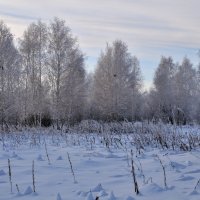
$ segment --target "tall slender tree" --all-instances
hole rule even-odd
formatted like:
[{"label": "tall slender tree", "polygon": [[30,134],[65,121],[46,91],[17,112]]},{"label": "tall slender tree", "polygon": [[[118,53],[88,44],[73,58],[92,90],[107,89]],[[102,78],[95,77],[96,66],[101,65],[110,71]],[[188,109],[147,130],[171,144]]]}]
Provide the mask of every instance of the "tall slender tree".
[{"label": "tall slender tree", "polygon": [[157,103],[157,111],[155,117],[163,120],[166,122],[172,122],[173,124],[173,111],[175,104],[175,79],[174,79],[176,71],[176,66],[173,61],[172,57],[166,58],[167,57],[162,57],[159,65],[155,73],[154,80],[154,84],[156,93],[154,95],[153,103]]},{"label": "tall slender tree", "polygon": [[[189,59],[185,57],[182,62],[182,63],[179,67],[176,76],[176,87],[177,91],[176,92],[177,106],[179,109],[184,115],[185,120],[190,121],[191,121],[194,119],[195,111],[197,108],[198,87],[197,76],[196,70],[193,66]],[[186,122],[187,121],[183,122],[186,123]]]},{"label": "tall slender tree", "polygon": [[14,44],[13,40],[13,36],[10,32],[9,28],[7,27],[3,21],[0,21],[0,108],[1,128],[3,129],[5,124],[8,124],[9,122],[16,123],[18,122],[19,112],[19,105],[17,105],[19,96],[20,75],[21,75],[20,61],[20,57],[18,52]]},{"label": "tall slender tree", "polygon": [[48,68],[49,80],[51,84],[52,99],[53,107],[53,113],[56,123],[58,130],[68,119],[68,121],[72,118],[72,113],[75,113],[74,107],[78,107],[76,109],[78,112],[78,109],[82,103],[80,96],[82,91],[85,73],[84,68],[84,58],[82,53],[79,49],[76,39],[72,35],[70,28],[65,25],[65,21],[57,18],[54,18],[50,25],[49,29],[48,38],[48,62],[49,66]]},{"label": "tall slender tree", "polygon": [[38,23],[33,23],[29,25],[29,27],[25,31],[23,37],[20,41],[20,45],[19,49],[22,56],[23,61],[24,75],[23,79],[24,81],[24,116],[25,120],[33,118],[32,122],[36,125],[41,125],[42,106],[44,105],[44,90],[42,81],[42,77],[44,77],[44,68],[46,61],[46,57],[47,35],[47,28],[45,24],[40,21],[36,22]]},{"label": "tall slender tree", "polygon": [[140,83],[141,83],[139,66],[136,58],[132,57],[128,51],[127,45],[123,42],[117,39],[112,46],[107,45],[105,52],[102,52],[98,60],[97,68],[94,75],[94,103],[96,107],[96,111],[100,112],[101,116],[112,119],[127,118],[134,114],[132,108],[130,113],[130,109],[135,103],[133,97],[135,95],[134,99],[138,95],[138,91]]}]

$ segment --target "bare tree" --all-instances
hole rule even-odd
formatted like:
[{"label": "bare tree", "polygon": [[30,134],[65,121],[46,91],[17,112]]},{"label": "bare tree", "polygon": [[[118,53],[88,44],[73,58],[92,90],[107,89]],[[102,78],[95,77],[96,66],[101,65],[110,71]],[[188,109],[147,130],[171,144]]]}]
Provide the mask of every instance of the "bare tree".
[{"label": "bare tree", "polygon": [[139,114],[141,111],[142,104],[141,106],[142,101],[141,94],[140,90],[142,86],[142,79],[141,74],[140,65],[139,61],[135,55],[132,60],[132,67],[130,71],[129,80],[129,85],[131,92],[130,104],[131,106],[130,111],[131,109],[131,115],[132,121],[136,120],[141,117]]},{"label": "bare tree", "polygon": [[[79,99],[81,93],[84,80],[85,71],[83,67],[84,65],[84,60],[83,55],[79,49],[77,43],[76,39],[72,35],[70,29],[65,25],[65,21],[56,18],[50,24],[49,30],[48,43],[48,55],[49,73],[49,80],[51,84],[51,88],[53,103],[53,110],[54,118],[56,121],[57,128],[60,129],[60,124],[63,125],[67,119],[70,120],[73,112],[74,114],[73,108],[77,106],[77,111],[81,103],[81,99]],[[80,101],[79,103],[76,101]]]},{"label": "bare tree", "polygon": [[19,105],[17,105],[19,92],[19,85],[21,72],[20,63],[20,57],[18,52],[15,46],[14,47],[13,37],[8,28],[4,23],[3,21],[0,21],[0,110],[1,116],[0,114],[1,122],[1,128],[3,129],[4,124],[7,124],[8,122],[17,123],[18,119],[19,109]]},{"label": "bare tree", "polygon": [[[138,95],[139,86],[141,83],[141,79],[138,61],[136,58],[132,57],[128,51],[128,48],[126,44],[119,40],[118,40],[113,43],[112,47],[108,45],[107,46],[104,53],[103,51],[100,56],[98,61],[97,68],[94,75],[94,102],[97,111],[101,113],[101,115],[107,118],[114,119],[125,118],[130,117],[133,113],[134,106],[135,102],[133,99]],[[129,105],[133,105],[130,113]]]},{"label": "bare tree", "polygon": [[47,33],[47,29],[45,24],[38,20],[37,24],[35,23],[30,24],[28,28],[25,31],[23,37],[20,41],[20,52],[22,56],[23,60],[24,76],[23,75],[24,85],[24,115],[25,121],[32,116],[34,125],[41,125],[42,108],[44,104],[44,89],[42,81],[42,77],[44,77],[44,68],[46,61],[46,55]]},{"label": "bare tree", "polygon": [[[176,92],[177,106],[184,116],[184,120],[191,121],[194,119],[197,104],[198,90],[198,85],[196,69],[195,69],[189,59],[185,57],[182,62],[182,63],[179,67],[176,76]],[[186,121],[183,122],[186,123]]]},{"label": "bare tree", "polygon": [[176,70],[176,66],[173,62],[173,60],[170,56],[169,58],[162,57],[159,65],[155,73],[154,80],[155,92],[152,103],[156,103],[157,105],[156,106],[157,108],[155,112],[156,112],[156,117],[161,119],[166,122],[170,122],[173,123],[173,110],[175,103],[175,84],[174,79]]}]

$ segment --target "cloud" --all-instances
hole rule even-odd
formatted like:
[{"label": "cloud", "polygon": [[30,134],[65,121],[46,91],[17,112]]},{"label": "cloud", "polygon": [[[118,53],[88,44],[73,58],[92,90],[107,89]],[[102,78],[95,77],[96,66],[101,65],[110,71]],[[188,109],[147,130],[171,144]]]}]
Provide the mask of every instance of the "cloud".
[{"label": "cloud", "polygon": [[200,0],[161,0],[83,0],[33,0],[18,0],[8,1],[0,0],[0,17],[11,27],[11,31],[19,38],[27,26],[31,22],[40,18],[46,21],[50,21],[55,15],[66,20],[66,24],[70,26],[74,35],[78,37],[80,46],[87,56],[86,65],[91,70],[94,66],[97,58],[101,50],[105,48],[106,42],[111,42],[116,39],[121,39],[127,43],[131,52],[138,57],[141,61],[143,73],[147,85],[152,80],[154,70],[159,61],[161,55],[172,55],[176,60],[180,59],[187,54],[196,64],[197,60],[196,51],[200,46],[200,28],[199,24],[200,18],[200,14],[199,10],[200,4]]}]

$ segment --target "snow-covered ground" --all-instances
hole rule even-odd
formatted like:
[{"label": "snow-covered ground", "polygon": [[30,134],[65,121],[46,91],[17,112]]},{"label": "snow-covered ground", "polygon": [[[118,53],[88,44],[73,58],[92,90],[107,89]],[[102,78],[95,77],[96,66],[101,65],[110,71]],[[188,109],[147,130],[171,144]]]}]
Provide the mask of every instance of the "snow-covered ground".
[{"label": "snow-covered ground", "polygon": [[[111,139],[109,135],[95,134],[81,134],[71,133],[63,134],[57,133],[51,134],[47,131],[41,133],[28,131],[30,132],[5,135],[0,143],[0,200],[16,199],[29,200],[90,200],[94,199],[98,196],[100,200],[130,200],[134,199],[143,200],[166,200],[170,199],[177,200],[200,200],[200,188],[197,183],[200,178],[200,152],[198,147],[189,151],[174,150],[152,146],[147,146],[143,149],[138,150],[132,143],[132,139],[133,135],[115,135]],[[133,151],[133,161],[140,194],[135,195],[131,166],[131,148]],[[36,193],[33,192],[32,177],[32,165],[34,159],[35,181],[35,185]],[[10,160],[11,168],[12,194],[10,185],[9,176],[8,159]],[[160,160],[165,167],[167,188],[164,183],[164,172]],[[72,164],[73,173],[72,173],[70,162]],[[70,158],[69,163],[68,154]],[[73,172],[75,176],[74,181]],[[16,183],[19,190],[17,190]]]}]

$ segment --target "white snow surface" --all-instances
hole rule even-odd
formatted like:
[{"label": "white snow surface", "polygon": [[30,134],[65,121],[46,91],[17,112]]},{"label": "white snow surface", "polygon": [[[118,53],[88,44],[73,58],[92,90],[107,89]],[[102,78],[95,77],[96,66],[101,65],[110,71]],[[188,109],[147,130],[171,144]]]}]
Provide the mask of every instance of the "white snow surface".
[{"label": "white snow surface", "polygon": [[[170,199],[177,200],[200,200],[200,187],[195,187],[200,177],[200,152],[198,148],[188,152],[151,147],[147,147],[139,154],[134,146],[128,146],[127,151],[114,145],[107,148],[102,142],[103,137],[99,134],[64,134],[64,136],[58,133],[56,134],[42,133],[41,135],[27,132],[22,134],[13,134],[13,136],[6,137],[4,144],[0,142],[0,200],[84,200],[92,200],[99,196],[99,200],[129,200],[133,199],[138,200],[166,200]],[[140,193],[139,195],[135,195],[133,180],[131,170],[131,162],[126,159],[130,157],[130,150],[133,149],[134,157],[134,165]],[[165,166],[166,174],[167,187],[164,186],[164,180],[162,167],[158,159],[156,159],[155,155],[159,156]],[[33,159],[35,164],[35,185],[36,193],[33,192],[32,177],[32,165]],[[10,188],[8,162],[10,158],[12,179],[12,194]],[[68,158],[67,153],[69,153],[76,182],[75,184]],[[46,155],[45,142],[50,162],[50,164]],[[15,185],[17,184],[21,195],[20,196]]]}]

